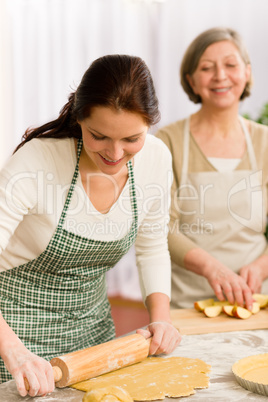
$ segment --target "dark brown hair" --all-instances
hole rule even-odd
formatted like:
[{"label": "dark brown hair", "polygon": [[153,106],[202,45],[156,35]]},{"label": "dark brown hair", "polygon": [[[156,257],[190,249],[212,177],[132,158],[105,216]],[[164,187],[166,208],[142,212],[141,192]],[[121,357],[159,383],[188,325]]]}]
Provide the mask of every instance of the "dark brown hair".
[{"label": "dark brown hair", "polygon": [[[218,28],[212,28],[201,33],[191,42],[185,53],[181,64],[180,73],[181,84],[184,90],[187,94],[190,100],[191,100],[195,103],[201,103],[202,101],[200,96],[194,93],[188,81],[187,76],[191,76],[195,71],[198,65],[200,59],[207,47],[214,43],[228,40],[236,46],[245,65],[250,64],[250,59],[246,48],[240,35],[234,29],[217,27]],[[252,77],[251,75],[249,81],[246,85],[240,99],[241,100],[250,95],[250,91],[252,84]]]},{"label": "dark brown hair", "polygon": [[61,110],[58,118],[37,128],[28,128],[22,138],[22,142],[16,148],[15,152],[24,144],[34,138],[46,137],[47,138],[64,138],[69,137],[82,138],[79,122],[90,116],[91,111],[93,107],[100,106],[110,107],[119,110],[124,110],[139,114],[148,126],[156,124],[160,119],[160,113],[158,107],[158,103],[152,78],[149,69],[143,60],[138,57],[126,55],[107,55],[97,59],[92,63],[84,74],[80,84],[75,92],[70,94],[68,101]]}]

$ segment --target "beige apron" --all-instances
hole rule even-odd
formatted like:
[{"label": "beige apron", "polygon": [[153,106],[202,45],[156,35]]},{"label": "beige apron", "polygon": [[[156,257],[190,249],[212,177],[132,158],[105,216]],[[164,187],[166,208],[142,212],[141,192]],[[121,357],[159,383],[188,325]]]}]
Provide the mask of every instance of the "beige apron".
[{"label": "beige apron", "polygon": [[[241,117],[240,122],[244,131],[251,168],[251,170],[236,170],[229,172],[208,172],[188,173],[189,145],[190,140],[189,123],[189,117],[184,126],[184,147],[181,182],[176,206],[180,212],[180,231],[195,243],[235,272],[239,271],[241,267],[252,262],[262,254],[266,246],[266,239],[264,235],[266,223],[266,201],[262,187],[262,171],[258,170],[254,151],[249,133]],[[179,266],[172,262],[172,293],[171,308],[192,308],[194,301],[215,296],[214,292],[206,279]],[[268,280],[263,286],[262,291],[268,293]]]}]

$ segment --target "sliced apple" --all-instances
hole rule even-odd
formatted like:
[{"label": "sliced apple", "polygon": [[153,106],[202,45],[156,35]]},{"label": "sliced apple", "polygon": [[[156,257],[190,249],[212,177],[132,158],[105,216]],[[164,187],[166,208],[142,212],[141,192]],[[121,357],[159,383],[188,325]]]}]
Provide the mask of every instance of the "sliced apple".
[{"label": "sliced apple", "polygon": [[234,306],[232,312],[235,317],[242,319],[248,319],[252,314],[252,312],[242,307],[238,306]]},{"label": "sliced apple", "polygon": [[218,305],[211,305],[213,306],[209,306],[204,309],[204,311],[203,311],[206,316],[211,318],[216,317],[222,312],[222,306]]},{"label": "sliced apple", "polygon": [[214,305],[225,306],[226,305],[230,305],[230,303],[226,300],[224,301],[214,301]]},{"label": "sliced apple", "polygon": [[268,295],[260,294],[256,293],[252,295],[253,299],[260,304],[260,307],[261,309],[266,307],[267,305],[268,307]]},{"label": "sliced apple", "polygon": [[253,313],[251,314],[257,314],[260,310],[260,304],[257,302],[253,302],[252,308],[251,312]]},{"label": "sliced apple", "polygon": [[224,313],[228,316],[229,316],[233,317],[234,315],[232,311],[233,311],[234,305],[224,305],[222,308]]},{"label": "sliced apple", "polygon": [[203,312],[205,308],[209,306],[213,306],[214,304],[214,299],[210,298],[212,299],[207,299],[201,300],[194,302],[194,308],[198,311]]}]

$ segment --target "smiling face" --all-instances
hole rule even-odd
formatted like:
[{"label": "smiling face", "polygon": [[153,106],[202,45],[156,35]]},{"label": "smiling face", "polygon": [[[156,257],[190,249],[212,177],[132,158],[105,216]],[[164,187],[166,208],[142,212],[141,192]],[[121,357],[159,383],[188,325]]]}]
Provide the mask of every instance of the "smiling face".
[{"label": "smiling face", "polygon": [[230,41],[226,40],[214,43],[206,48],[199,61],[197,68],[193,74],[187,78],[195,94],[199,95],[202,100],[202,105],[219,108],[237,107],[241,96],[250,77],[251,66],[245,64],[236,46]]},{"label": "smiling face", "polygon": [[83,147],[88,161],[95,171],[99,171],[108,175],[113,175],[118,173],[134,155],[142,149],[148,128],[142,117],[138,114],[123,110],[117,110],[107,107],[98,106],[91,110],[90,116],[79,122],[82,131]]}]

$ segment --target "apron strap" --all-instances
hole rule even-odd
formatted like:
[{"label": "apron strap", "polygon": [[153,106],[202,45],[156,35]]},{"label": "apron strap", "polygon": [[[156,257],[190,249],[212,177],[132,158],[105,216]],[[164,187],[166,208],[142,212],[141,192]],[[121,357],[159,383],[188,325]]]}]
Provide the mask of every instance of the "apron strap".
[{"label": "apron strap", "polygon": [[181,186],[186,183],[186,181],[188,170],[189,157],[189,153],[190,129],[189,131],[190,116],[188,116],[185,121],[184,126],[183,145],[183,158],[181,176],[181,182],[180,186]]},{"label": "apron strap", "polygon": [[135,227],[135,230],[137,230],[138,224],[138,211],[136,193],[136,189],[135,185],[134,174],[133,165],[131,160],[130,159],[127,163],[128,172],[129,180],[129,188],[131,205],[132,211],[133,223]]},{"label": "apron strap", "polygon": [[239,120],[244,133],[247,146],[247,150],[249,155],[250,164],[253,171],[257,171],[258,169],[256,158],[252,142],[248,129],[245,123],[243,118],[240,116],[239,115]]},{"label": "apron strap", "polygon": [[79,162],[82,149],[83,142],[82,139],[78,139],[77,146],[77,160],[75,169],[72,180],[62,212],[60,218],[58,226],[58,228],[62,228],[64,223],[67,212],[68,209],[71,201],[72,196],[79,173]]}]

